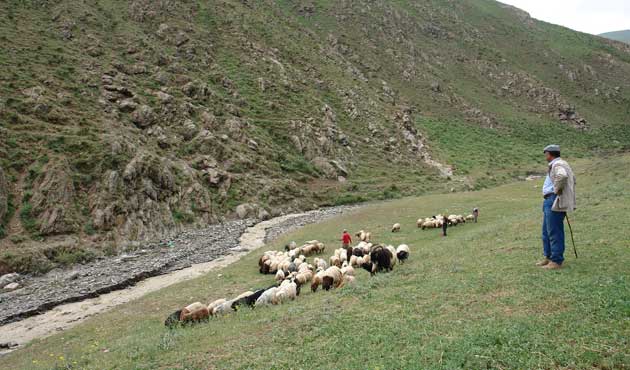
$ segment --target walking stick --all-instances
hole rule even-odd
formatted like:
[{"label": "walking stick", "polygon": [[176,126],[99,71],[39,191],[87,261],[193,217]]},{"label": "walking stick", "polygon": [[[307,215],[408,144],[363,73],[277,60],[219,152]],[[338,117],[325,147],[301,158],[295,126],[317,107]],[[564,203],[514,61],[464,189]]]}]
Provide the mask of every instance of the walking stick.
[{"label": "walking stick", "polygon": [[567,223],[569,227],[570,232],[573,246],[574,252],[576,259],[578,258],[578,255],[575,243],[574,238],[572,227],[567,213],[566,216]]}]

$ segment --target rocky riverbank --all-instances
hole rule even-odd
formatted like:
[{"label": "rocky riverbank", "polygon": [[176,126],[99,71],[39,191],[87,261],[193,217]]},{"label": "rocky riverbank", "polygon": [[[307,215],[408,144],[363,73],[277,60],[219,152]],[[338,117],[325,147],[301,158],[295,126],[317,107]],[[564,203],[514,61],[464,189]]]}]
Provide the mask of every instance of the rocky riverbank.
[{"label": "rocky riverbank", "polygon": [[[3,325],[45,312],[61,304],[80,301],[125,288],[153,276],[168,274],[198,264],[204,263],[252,249],[241,245],[247,227],[256,224],[254,220],[228,222],[210,226],[206,228],[182,233],[175,238],[150,244],[143,248],[114,257],[104,258],[66,270],[54,270],[42,276],[28,276],[20,281],[21,288],[0,294],[0,324]],[[280,235],[310,223],[318,222],[354,208],[350,205],[323,209],[300,214],[284,216],[265,222],[264,232],[260,236],[260,244],[274,239]]]}]

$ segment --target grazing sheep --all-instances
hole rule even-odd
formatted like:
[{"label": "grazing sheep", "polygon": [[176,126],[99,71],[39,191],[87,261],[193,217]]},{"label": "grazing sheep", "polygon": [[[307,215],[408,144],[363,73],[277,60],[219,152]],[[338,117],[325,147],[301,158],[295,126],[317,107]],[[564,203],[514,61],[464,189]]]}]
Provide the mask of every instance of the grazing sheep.
[{"label": "grazing sheep", "polygon": [[322,288],[327,291],[332,288],[336,288],[342,283],[342,279],[343,275],[340,268],[336,266],[331,266],[326,270],[322,279]]},{"label": "grazing sheep", "polygon": [[214,301],[208,305],[208,309],[211,314],[214,315],[214,312],[215,308],[221,305],[226,302],[226,299],[219,299]]},{"label": "grazing sheep", "polygon": [[316,268],[320,268],[324,270],[329,267],[328,266],[328,265],[324,259],[320,258],[315,258],[313,262]]},{"label": "grazing sheep", "polygon": [[341,282],[342,274],[340,268],[336,266],[332,266],[327,269],[323,271],[319,271],[313,278],[311,286],[311,291],[316,292],[320,284],[324,290],[328,290],[334,287],[338,287]]},{"label": "grazing sheep", "polygon": [[285,245],[285,250],[288,251],[292,250],[297,248],[297,245],[295,241],[291,241],[289,244]]},{"label": "grazing sheep", "polygon": [[321,285],[322,284],[322,280],[326,270],[321,269],[323,270],[318,270],[316,274],[312,277],[311,286],[311,288],[312,292],[316,292],[320,284]]},{"label": "grazing sheep", "polygon": [[393,233],[400,232],[401,228],[401,227],[400,223],[395,223],[392,227],[391,232]]},{"label": "grazing sheep", "polygon": [[352,255],[350,258],[349,265],[354,267],[359,266],[358,261],[357,263],[359,257],[355,255]]},{"label": "grazing sheep", "polygon": [[367,254],[362,257],[363,259],[363,263],[371,263],[371,257],[369,253]]},{"label": "grazing sheep", "polygon": [[272,304],[272,301],[274,298],[278,289],[277,287],[273,287],[264,291],[255,302],[254,307],[264,306],[267,305]]},{"label": "grazing sheep", "polygon": [[467,216],[465,218],[466,221],[474,221],[474,215],[471,214]]},{"label": "grazing sheep", "polygon": [[181,309],[180,320],[182,322],[197,322],[208,319],[210,315],[209,311],[207,306],[199,302],[195,302],[187,306],[182,310]]},{"label": "grazing sheep", "polygon": [[393,268],[398,262],[396,250],[392,245],[387,245],[386,247],[392,255],[391,264]]},{"label": "grazing sheep", "polygon": [[294,300],[298,294],[298,287],[296,283],[285,279],[277,290],[272,300],[272,304],[276,305],[281,304],[288,300]]},{"label": "grazing sheep", "polygon": [[299,251],[301,255],[302,254],[306,256],[310,256],[314,254],[320,254],[324,252],[325,251],[325,247],[324,243],[322,243],[316,240],[312,240],[307,242],[302,246],[296,249],[296,251]]},{"label": "grazing sheep", "polygon": [[232,310],[237,311],[240,307],[244,306],[249,307],[253,307],[257,299],[263,294],[266,289],[259,289],[254,292],[250,292],[251,294],[246,295],[242,295],[233,300],[230,306],[231,306]]},{"label": "grazing sheep", "polygon": [[401,264],[403,263],[408,259],[409,255],[409,249],[408,245],[404,244],[400,244],[396,249],[396,255]]},{"label": "grazing sheep", "polygon": [[363,230],[359,230],[355,235],[360,239],[358,240],[365,242],[369,242],[371,238],[371,233]]},{"label": "grazing sheep", "polygon": [[364,256],[366,252],[361,248],[357,246],[353,248],[352,255],[359,257]]},{"label": "grazing sheep", "polygon": [[346,275],[350,276],[354,276],[355,274],[354,268],[350,265],[347,265],[343,267],[342,266],[341,271],[344,276]]},{"label": "grazing sheep", "polygon": [[181,323],[180,319],[182,310],[177,310],[168,316],[164,323],[165,326],[171,328]]},{"label": "grazing sheep", "polygon": [[340,257],[339,257],[335,255],[331,256],[329,261],[331,266],[334,266],[341,267],[341,261]]},{"label": "grazing sheep", "polygon": [[392,262],[393,256],[391,251],[387,248],[380,245],[377,245],[372,248],[370,255],[370,262],[364,262],[362,267],[373,275],[378,272],[383,271],[391,271],[393,268]]},{"label": "grazing sheep", "polygon": [[311,270],[307,270],[303,272],[300,272],[296,275],[295,280],[301,285],[303,285],[312,280],[313,276],[313,272]]},{"label": "grazing sheep", "polygon": [[226,314],[233,311],[232,307],[235,302],[242,298],[245,298],[250,295],[254,293],[252,292],[247,292],[231,300],[228,300],[214,308],[213,312],[213,316],[216,316]]},{"label": "grazing sheep", "polygon": [[279,270],[276,272],[275,279],[277,281],[283,281],[285,278],[285,272],[284,274],[283,270]]},{"label": "grazing sheep", "polygon": [[348,252],[347,250],[342,248],[342,249],[339,250],[339,256],[338,256],[341,262],[348,261],[349,259]]},{"label": "grazing sheep", "polygon": [[209,320],[210,312],[207,307],[199,302],[194,303],[189,305],[183,309],[174,312],[168,316],[164,323],[168,327],[170,328],[182,323],[196,323]]}]

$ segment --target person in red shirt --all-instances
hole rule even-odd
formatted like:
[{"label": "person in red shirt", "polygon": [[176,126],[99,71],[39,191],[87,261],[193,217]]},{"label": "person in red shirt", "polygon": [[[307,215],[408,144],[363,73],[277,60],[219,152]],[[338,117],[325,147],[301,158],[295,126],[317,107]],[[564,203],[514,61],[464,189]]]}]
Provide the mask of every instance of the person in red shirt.
[{"label": "person in red shirt", "polygon": [[352,246],[351,248],[350,244],[352,241],[351,235],[349,234],[347,230],[344,229],[343,232],[341,240],[342,242],[342,248],[346,249],[347,253],[347,259],[349,262],[351,255],[352,257]]}]

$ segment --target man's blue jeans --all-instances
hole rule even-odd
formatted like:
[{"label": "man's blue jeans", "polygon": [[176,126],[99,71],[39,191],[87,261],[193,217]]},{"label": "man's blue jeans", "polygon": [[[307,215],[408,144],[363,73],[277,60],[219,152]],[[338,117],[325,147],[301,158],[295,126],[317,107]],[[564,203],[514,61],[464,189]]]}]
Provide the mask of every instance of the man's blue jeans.
[{"label": "man's blue jeans", "polygon": [[562,264],[564,260],[565,240],[564,223],[563,223],[566,213],[552,211],[552,207],[557,195],[553,195],[544,200],[543,205],[543,211],[544,217],[542,227],[542,232],[543,252],[545,257],[558,264]]}]

